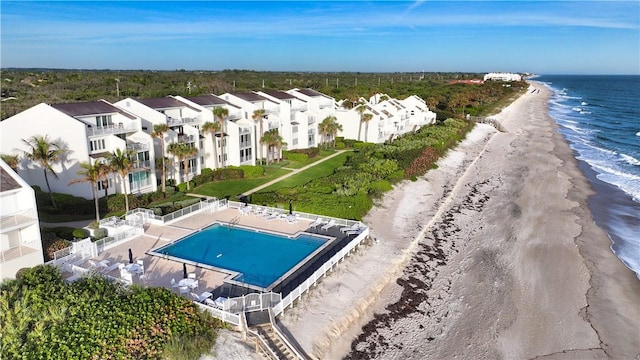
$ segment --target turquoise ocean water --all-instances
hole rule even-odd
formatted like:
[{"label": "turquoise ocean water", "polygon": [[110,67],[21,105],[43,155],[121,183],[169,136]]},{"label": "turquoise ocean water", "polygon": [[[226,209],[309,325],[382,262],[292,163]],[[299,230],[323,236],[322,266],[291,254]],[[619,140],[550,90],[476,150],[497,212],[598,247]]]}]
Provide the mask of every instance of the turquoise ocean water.
[{"label": "turquoise ocean water", "polygon": [[612,241],[611,248],[624,264],[640,275],[640,76],[575,76],[543,75],[532,79],[544,83],[554,92],[549,103],[549,114],[559,126],[560,131],[569,143],[579,161],[581,168],[596,192],[589,200],[589,205],[597,224],[608,233]]}]

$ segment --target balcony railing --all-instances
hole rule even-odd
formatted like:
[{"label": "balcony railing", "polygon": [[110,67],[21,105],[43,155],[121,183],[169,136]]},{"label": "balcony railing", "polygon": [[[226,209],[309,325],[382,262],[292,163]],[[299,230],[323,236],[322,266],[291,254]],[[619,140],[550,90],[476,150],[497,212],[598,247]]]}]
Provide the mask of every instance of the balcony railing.
[{"label": "balcony railing", "polygon": [[319,102],[319,107],[321,108],[325,108],[334,107],[334,103],[333,101],[325,100]]},{"label": "balcony railing", "polygon": [[147,160],[143,161],[134,161],[133,164],[133,169],[150,169],[151,167],[151,162],[150,160]]},{"label": "balcony railing", "polygon": [[136,151],[145,151],[149,150],[149,145],[144,143],[133,142],[129,142],[126,146],[127,150]]},{"label": "balcony railing", "polygon": [[41,251],[41,243],[38,239],[30,242],[21,244],[17,246],[6,249],[2,249],[0,252],[0,263],[6,262],[20,258],[23,256],[31,254],[36,252]]},{"label": "balcony railing", "polygon": [[196,139],[195,135],[187,135],[181,134],[183,135],[178,135],[178,141],[183,141],[181,142],[188,143],[195,142],[196,140]]},{"label": "balcony railing", "polygon": [[279,129],[280,125],[279,122],[270,122],[268,125],[268,129],[271,130],[275,129]]},{"label": "balcony railing", "polygon": [[137,192],[144,188],[148,187],[152,185],[151,180],[152,179],[145,179],[147,180],[139,181],[138,181],[130,183],[130,191],[133,192]]},{"label": "balcony railing", "polygon": [[28,209],[10,214],[4,215],[0,217],[0,227],[3,231],[8,230],[12,228],[19,228],[17,227],[28,225],[34,221],[35,221],[34,210]]},{"label": "balcony railing", "polygon": [[308,131],[308,135],[312,135],[315,134],[315,129],[309,129]]},{"label": "balcony railing", "polygon": [[140,129],[137,123],[128,124],[119,123],[115,124],[112,124],[108,126],[95,126],[87,127],[87,132],[88,136],[97,136],[115,134],[120,134],[138,131]]},{"label": "balcony railing", "polygon": [[240,148],[248,148],[252,147],[252,143],[250,141],[246,141],[244,142],[240,142]]},{"label": "balcony railing", "polygon": [[293,112],[302,111],[306,111],[307,109],[307,105],[305,104],[301,105],[296,105],[291,107],[291,111]]},{"label": "balcony railing", "polygon": [[197,117],[189,118],[179,118],[167,117],[167,124],[170,126],[175,126],[187,124],[191,124],[199,122],[199,120]]}]

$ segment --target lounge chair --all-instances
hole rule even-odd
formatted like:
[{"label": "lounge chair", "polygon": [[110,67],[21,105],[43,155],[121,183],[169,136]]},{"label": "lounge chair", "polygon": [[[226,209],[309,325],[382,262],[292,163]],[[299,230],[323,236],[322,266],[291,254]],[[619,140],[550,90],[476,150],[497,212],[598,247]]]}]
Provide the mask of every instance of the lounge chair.
[{"label": "lounge chair", "polygon": [[358,222],[357,222],[352,225],[347,227],[344,227],[340,228],[340,232],[343,233],[345,233],[349,231],[354,231],[358,230],[361,226],[362,225]]},{"label": "lounge chair", "polygon": [[365,229],[363,228],[358,228],[360,229],[353,230],[349,230],[345,232],[345,235],[348,236],[355,235],[359,235]]},{"label": "lounge chair", "polygon": [[335,219],[331,219],[330,221],[321,227],[321,230],[327,230],[335,225],[336,225]]},{"label": "lounge chair", "polygon": [[278,219],[280,216],[280,214],[276,212],[273,213],[263,218],[267,221],[272,221]]},{"label": "lounge chair", "polygon": [[115,270],[116,269],[120,268],[122,264],[122,267],[124,267],[124,264],[120,263],[115,263],[111,265],[102,270],[102,273],[105,274],[109,273]]},{"label": "lounge chair", "polygon": [[316,220],[309,225],[310,228],[315,229],[319,226],[323,224],[324,224],[323,218],[322,217],[318,217]]}]

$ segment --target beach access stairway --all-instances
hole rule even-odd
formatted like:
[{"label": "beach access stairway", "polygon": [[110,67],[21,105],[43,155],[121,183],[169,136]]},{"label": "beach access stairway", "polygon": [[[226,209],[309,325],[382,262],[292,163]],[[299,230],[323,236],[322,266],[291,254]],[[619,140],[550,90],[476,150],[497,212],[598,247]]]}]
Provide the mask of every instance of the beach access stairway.
[{"label": "beach access stairway", "polygon": [[279,360],[304,360],[310,357],[305,356],[302,350],[295,347],[291,341],[278,327],[275,322],[271,309],[262,311],[246,312],[245,317],[248,330],[247,332],[255,341],[256,347],[256,351],[260,353],[268,359]]}]

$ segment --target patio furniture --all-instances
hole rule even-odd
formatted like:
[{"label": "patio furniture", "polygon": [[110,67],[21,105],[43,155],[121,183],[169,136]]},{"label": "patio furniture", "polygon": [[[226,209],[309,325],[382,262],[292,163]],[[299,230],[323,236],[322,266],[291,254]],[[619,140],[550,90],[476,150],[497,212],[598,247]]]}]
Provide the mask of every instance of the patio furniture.
[{"label": "patio furniture", "polygon": [[322,217],[318,217],[316,220],[309,225],[310,228],[315,229],[319,226],[324,223],[323,219]]},{"label": "patio furniture", "polygon": [[321,227],[321,230],[327,230],[332,227],[336,225],[335,219],[331,219],[330,221]]},{"label": "patio furniture", "polygon": [[340,228],[340,232],[343,233],[345,233],[349,231],[354,231],[358,230],[361,226],[362,225],[358,222],[356,223],[355,223],[350,226]]}]

